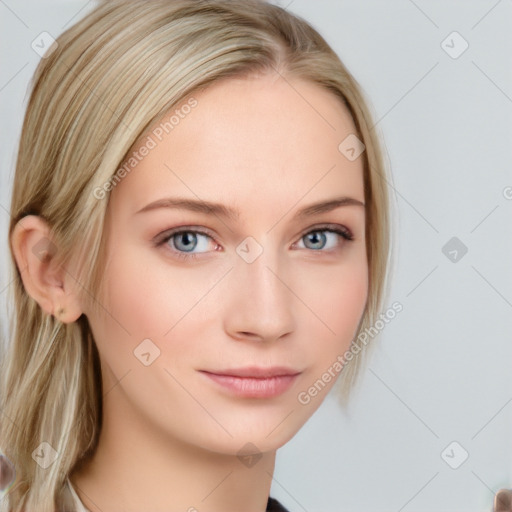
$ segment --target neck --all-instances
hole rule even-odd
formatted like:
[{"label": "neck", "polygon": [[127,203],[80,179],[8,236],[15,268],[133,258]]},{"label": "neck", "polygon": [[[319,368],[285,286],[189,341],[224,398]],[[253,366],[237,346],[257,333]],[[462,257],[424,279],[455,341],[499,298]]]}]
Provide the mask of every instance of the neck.
[{"label": "neck", "polygon": [[97,448],[92,457],[70,475],[70,480],[85,507],[91,512],[139,512],[145,510],[156,512],[182,511],[195,512],[206,510],[210,512],[265,512],[275,463],[275,451],[263,453],[260,460],[241,458],[235,454],[216,453],[181,441],[144,422],[128,406],[123,408],[123,400],[108,401],[108,394],[103,404],[103,421]]}]

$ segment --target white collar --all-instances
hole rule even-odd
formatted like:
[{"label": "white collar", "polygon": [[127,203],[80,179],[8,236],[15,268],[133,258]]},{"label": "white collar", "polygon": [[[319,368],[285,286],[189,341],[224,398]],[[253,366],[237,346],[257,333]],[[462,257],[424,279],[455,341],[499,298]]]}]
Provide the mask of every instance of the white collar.
[{"label": "white collar", "polygon": [[71,483],[68,476],[66,480],[66,484],[73,503],[74,512],[90,512],[83,504]]}]

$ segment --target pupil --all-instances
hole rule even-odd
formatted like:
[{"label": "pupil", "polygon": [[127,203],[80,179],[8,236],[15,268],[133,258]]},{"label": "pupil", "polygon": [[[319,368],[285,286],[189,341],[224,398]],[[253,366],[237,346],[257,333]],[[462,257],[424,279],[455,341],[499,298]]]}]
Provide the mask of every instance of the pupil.
[{"label": "pupil", "polygon": [[185,240],[185,250],[189,250],[194,244],[194,241],[195,235],[191,233],[185,233],[181,235],[181,239],[184,240]]},{"label": "pupil", "polygon": [[[310,241],[314,244],[318,244],[319,242],[321,246],[323,241],[324,243],[325,241],[325,234],[319,232],[314,232],[309,235],[310,237]],[[316,238],[316,242],[315,240]]]}]

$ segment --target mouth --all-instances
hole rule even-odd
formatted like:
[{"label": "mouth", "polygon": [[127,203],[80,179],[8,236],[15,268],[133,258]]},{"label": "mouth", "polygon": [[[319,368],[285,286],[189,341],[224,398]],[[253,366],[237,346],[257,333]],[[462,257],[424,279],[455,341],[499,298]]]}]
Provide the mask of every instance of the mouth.
[{"label": "mouth", "polygon": [[271,398],[282,394],[289,389],[301,372],[301,371],[283,367],[270,367],[266,368],[252,367],[231,369],[215,371],[200,370],[200,372],[228,392],[237,396],[249,398]]}]

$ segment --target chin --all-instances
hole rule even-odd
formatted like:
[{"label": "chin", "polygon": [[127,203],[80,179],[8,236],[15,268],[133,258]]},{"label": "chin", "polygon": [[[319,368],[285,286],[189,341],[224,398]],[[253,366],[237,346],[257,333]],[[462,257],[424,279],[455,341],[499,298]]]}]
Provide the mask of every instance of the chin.
[{"label": "chin", "polygon": [[305,411],[298,406],[285,408],[277,414],[269,414],[253,412],[238,421],[234,414],[230,421],[222,424],[228,432],[221,428],[222,433],[217,429],[202,432],[203,447],[215,452],[233,455],[240,455],[240,451],[254,449],[255,453],[273,452],[280,448],[293,438],[311,415],[305,415]]}]

